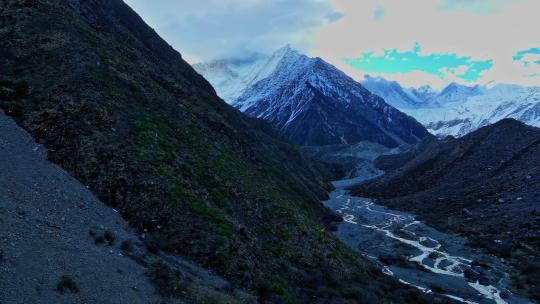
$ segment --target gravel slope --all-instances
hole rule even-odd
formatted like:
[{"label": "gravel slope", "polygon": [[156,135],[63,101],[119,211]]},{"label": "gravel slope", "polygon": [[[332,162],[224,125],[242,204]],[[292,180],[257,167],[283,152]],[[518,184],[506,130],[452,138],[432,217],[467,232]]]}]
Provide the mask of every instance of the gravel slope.
[{"label": "gravel slope", "polygon": [[[0,304],[21,303],[162,303],[146,273],[151,273],[151,266],[145,266],[165,257],[150,255],[137,245],[139,236],[128,229],[127,224],[116,212],[98,200],[81,184],[57,166],[47,161],[45,149],[34,142],[30,135],[18,127],[0,111]],[[207,303],[209,295],[214,295],[213,299],[233,303],[242,302],[214,290],[224,287],[227,283],[186,262],[175,261],[184,265],[180,267],[186,280],[185,303]],[[107,230],[115,237],[111,246],[105,237],[104,243],[96,243]],[[126,240],[134,240],[129,253],[123,251],[121,243]],[[248,295],[241,295],[245,303],[250,302]],[[182,299],[174,303],[183,303]]]}]

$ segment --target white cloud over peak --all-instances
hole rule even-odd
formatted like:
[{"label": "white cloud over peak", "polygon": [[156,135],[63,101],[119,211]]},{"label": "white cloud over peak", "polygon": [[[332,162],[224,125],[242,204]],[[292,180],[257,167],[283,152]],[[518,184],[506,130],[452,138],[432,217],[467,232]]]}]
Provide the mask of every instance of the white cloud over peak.
[{"label": "white cloud over peak", "polygon": [[[415,86],[427,84],[438,87],[452,81],[470,84],[495,82],[516,83],[524,85],[540,85],[540,65],[512,59],[518,52],[540,47],[540,27],[538,23],[540,0],[291,0],[124,0],[133,8],[191,63],[226,57],[240,57],[249,55],[255,52],[268,53],[288,43],[311,56],[319,56],[360,80],[366,73],[362,65],[350,66],[367,52],[379,57],[392,50],[399,54],[408,51],[415,45],[421,46],[417,56],[437,61],[437,55],[447,55],[462,59],[467,58],[467,66],[453,64],[446,68],[438,66],[438,73],[426,72],[425,61],[416,69],[410,67],[413,58],[395,56],[387,59],[389,63],[408,62],[406,73],[397,73],[392,69],[378,69],[379,73],[368,72],[374,76],[381,76]],[[478,69],[480,63],[485,63]]]},{"label": "white cloud over peak", "polygon": [[[309,54],[322,57],[361,80],[364,74],[361,70],[354,69],[344,62],[344,58],[356,58],[364,52],[373,52],[380,55],[385,50],[397,49],[402,51],[409,50],[416,42],[422,46],[421,55],[440,54],[454,54],[460,57],[468,56],[476,61],[493,60],[493,67],[484,73],[477,83],[486,83],[490,81],[538,85],[540,78],[523,77],[523,66],[515,62],[512,58],[518,51],[534,47],[540,47],[540,28],[537,15],[540,10],[540,1],[534,0],[449,0],[445,1],[437,0],[409,1],[393,0],[329,0],[333,7],[345,16],[338,21],[319,28],[315,35],[315,46]],[[383,75],[391,79],[408,78],[406,82],[418,85],[424,84],[441,85],[441,79],[433,75],[425,75],[421,73],[410,73],[405,75],[391,74]],[[384,6],[386,16],[377,22],[373,21],[372,12],[377,6]],[[463,78],[457,81],[464,82]]]},{"label": "white cloud over peak", "polygon": [[207,60],[221,57],[240,56],[255,52],[268,53],[288,43],[292,44],[299,49],[306,50],[311,47],[313,30],[318,27],[338,20],[342,16],[323,0],[180,0],[124,0],[133,8],[170,43],[190,61]]}]

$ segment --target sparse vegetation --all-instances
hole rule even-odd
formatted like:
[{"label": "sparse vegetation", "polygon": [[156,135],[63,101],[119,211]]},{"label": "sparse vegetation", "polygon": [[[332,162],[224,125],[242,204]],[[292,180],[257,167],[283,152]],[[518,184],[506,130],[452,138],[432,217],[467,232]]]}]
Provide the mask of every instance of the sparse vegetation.
[{"label": "sparse vegetation", "polygon": [[284,300],[289,304],[294,304],[295,302],[293,297],[289,290],[286,287],[284,282],[279,278],[275,278],[274,281],[271,286],[271,290],[277,294],[283,297]]},{"label": "sparse vegetation", "polygon": [[122,241],[120,248],[124,251],[129,252],[132,250],[132,241],[133,240],[130,239]]},{"label": "sparse vegetation", "polygon": [[91,229],[89,232],[90,238],[91,236],[94,240],[95,245],[100,245],[106,243],[110,246],[113,246],[116,238],[113,232],[108,230],[102,233],[95,231],[97,230]]},{"label": "sparse vegetation", "polygon": [[104,243],[105,242],[105,238],[101,235],[97,235],[94,239],[94,241],[96,245],[100,245]]},{"label": "sparse vegetation", "polygon": [[29,87],[27,82],[14,82],[7,80],[3,80],[5,81],[0,81],[0,107],[9,115],[19,120],[23,116],[24,107],[21,103],[21,99],[26,96],[29,92]]},{"label": "sparse vegetation", "polygon": [[77,293],[80,291],[78,286],[74,280],[68,275],[63,275],[59,280],[55,289],[58,293],[63,294],[67,292]]},{"label": "sparse vegetation", "polygon": [[103,236],[105,240],[108,244],[109,246],[113,246],[115,241],[115,237],[113,232],[109,231],[105,231],[105,234],[104,232]]},{"label": "sparse vegetation", "polygon": [[186,285],[183,281],[183,277],[181,273],[170,268],[167,264],[160,262],[156,262],[151,265],[149,270],[147,274],[153,283],[155,287],[157,292],[161,295],[165,297],[180,297],[185,290]]}]

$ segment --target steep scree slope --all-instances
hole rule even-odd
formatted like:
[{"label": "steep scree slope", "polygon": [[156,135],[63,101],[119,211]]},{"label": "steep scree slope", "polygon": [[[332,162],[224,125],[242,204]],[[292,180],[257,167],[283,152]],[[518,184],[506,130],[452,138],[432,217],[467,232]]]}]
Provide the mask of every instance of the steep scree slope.
[{"label": "steep scree slope", "polygon": [[[256,297],[231,288],[230,283],[182,259],[153,254],[146,249],[140,238],[115,211],[96,199],[89,190],[59,167],[47,161],[45,149],[34,142],[30,135],[20,128],[0,110],[0,193],[0,303],[12,304],[19,303],[119,303],[120,299],[125,303],[194,303],[205,304],[210,302],[247,304],[256,302]],[[161,298],[151,283],[163,281],[155,286],[165,291],[177,293],[179,298]],[[173,273],[167,265],[173,266],[178,276]],[[176,280],[165,280],[172,274]]]}]

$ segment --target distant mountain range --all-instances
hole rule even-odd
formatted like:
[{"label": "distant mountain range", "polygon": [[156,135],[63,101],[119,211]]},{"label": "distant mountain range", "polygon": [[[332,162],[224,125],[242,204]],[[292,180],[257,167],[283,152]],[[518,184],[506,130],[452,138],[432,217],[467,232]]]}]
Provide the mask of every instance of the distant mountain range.
[{"label": "distant mountain range", "polygon": [[[244,59],[223,59],[194,65],[195,70],[208,79],[220,96],[227,102],[252,116],[265,119],[277,127],[296,143],[302,145],[320,145],[354,143],[366,140],[392,147],[405,143],[413,143],[427,135],[410,119],[406,118],[400,111],[416,119],[432,134],[441,137],[450,135],[460,137],[482,127],[506,118],[514,118],[532,126],[540,126],[540,87],[524,87],[516,85],[500,84],[490,88],[483,86],[466,86],[454,82],[438,91],[426,85],[418,88],[404,88],[397,82],[378,77],[366,76],[360,84],[320,58],[310,58],[286,46],[267,56],[255,54]],[[372,97],[365,89],[383,99]]]},{"label": "distant mountain range", "polygon": [[246,61],[232,60],[222,60],[194,65],[194,68],[212,83],[218,94],[238,109],[253,117],[261,118],[273,124],[294,142],[303,146],[315,146],[357,143],[361,141],[369,141],[391,147],[418,142],[429,134],[421,124],[388,104],[381,98],[371,93],[359,83],[320,58],[311,58],[299,53],[286,45],[268,57],[256,56]]},{"label": "distant mountain range", "polygon": [[425,126],[433,135],[444,136],[451,135],[460,137],[484,126],[492,124],[504,118],[514,118],[532,126],[540,126],[540,87],[524,87],[516,85],[498,84],[491,88],[480,86],[468,86],[452,83],[438,92],[428,87],[423,87],[418,89],[401,87],[397,82],[384,79],[367,76],[362,84],[372,92],[384,98],[389,104],[414,117]]}]

